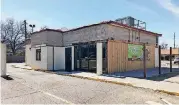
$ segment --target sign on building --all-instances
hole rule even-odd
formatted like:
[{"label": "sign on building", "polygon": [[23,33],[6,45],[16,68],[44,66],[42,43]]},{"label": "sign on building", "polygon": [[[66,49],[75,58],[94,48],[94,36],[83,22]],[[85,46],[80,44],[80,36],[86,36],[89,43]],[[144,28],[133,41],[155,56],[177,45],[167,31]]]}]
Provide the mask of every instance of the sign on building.
[{"label": "sign on building", "polygon": [[[143,52],[144,46],[143,45],[129,44],[128,45],[128,60],[133,60],[131,61],[136,60],[143,60],[143,54],[144,50]],[[150,51],[147,47],[146,49],[146,59],[149,60],[150,60]]]},{"label": "sign on building", "polygon": [[128,44],[128,60],[142,60],[143,58],[143,46],[142,45]]}]

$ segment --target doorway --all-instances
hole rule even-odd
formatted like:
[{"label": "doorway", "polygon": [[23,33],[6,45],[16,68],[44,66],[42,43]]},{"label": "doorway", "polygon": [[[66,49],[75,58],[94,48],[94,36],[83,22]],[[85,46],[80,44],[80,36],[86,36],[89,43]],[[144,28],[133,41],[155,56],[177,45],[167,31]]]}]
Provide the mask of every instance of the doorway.
[{"label": "doorway", "polygon": [[76,44],[74,48],[75,48],[75,70],[90,72],[96,72],[96,43],[78,43],[80,44]]},{"label": "doorway", "polygon": [[65,70],[69,72],[73,71],[72,70],[72,48],[70,47],[66,48],[65,49]]}]

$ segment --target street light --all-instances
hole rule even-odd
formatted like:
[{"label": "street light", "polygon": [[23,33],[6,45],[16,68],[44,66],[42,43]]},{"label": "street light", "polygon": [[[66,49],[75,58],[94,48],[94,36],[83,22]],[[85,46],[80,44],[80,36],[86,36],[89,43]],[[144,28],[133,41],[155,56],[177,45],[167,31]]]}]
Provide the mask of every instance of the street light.
[{"label": "street light", "polygon": [[33,32],[33,28],[36,26],[33,24],[31,24],[28,26],[32,28],[32,34]]}]

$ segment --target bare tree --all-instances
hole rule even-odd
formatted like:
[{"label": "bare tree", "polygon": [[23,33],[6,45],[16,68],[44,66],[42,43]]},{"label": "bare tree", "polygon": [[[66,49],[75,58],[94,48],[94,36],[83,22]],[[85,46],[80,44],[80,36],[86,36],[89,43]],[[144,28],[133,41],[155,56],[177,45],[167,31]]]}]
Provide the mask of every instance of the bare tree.
[{"label": "bare tree", "polygon": [[4,21],[1,21],[1,41],[3,40],[6,44],[7,42],[7,47],[13,54],[14,55],[16,54],[18,50],[22,49],[22,48],[24,44],[24,35],[25,29],[24,31],[24,26],[23,22],[19,22],[14,20],[14,19],[11,18]]},{"label": "bare tree", "polygon": [[44,26],[39,29],[42,30],[49,28],[46,26]]},{"label": "bare tree", "polygon": [[64,27],[63,26],[60,30],[64,31],[68,31],[68,28]]},{"label": "bare tree", "polygon": [[168,48],[168,44],[167,44],[163,42],[161,45],[161,49],[167,49]]}]

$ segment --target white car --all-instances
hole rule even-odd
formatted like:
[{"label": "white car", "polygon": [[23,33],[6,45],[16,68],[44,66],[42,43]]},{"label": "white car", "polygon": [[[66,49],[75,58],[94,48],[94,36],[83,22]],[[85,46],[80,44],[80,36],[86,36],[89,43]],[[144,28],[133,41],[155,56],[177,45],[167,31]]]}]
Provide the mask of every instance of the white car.
[{"label": "white car", "polygon": [[174,60],[174,64],[179,63],[179,58],[175,58]]}]

